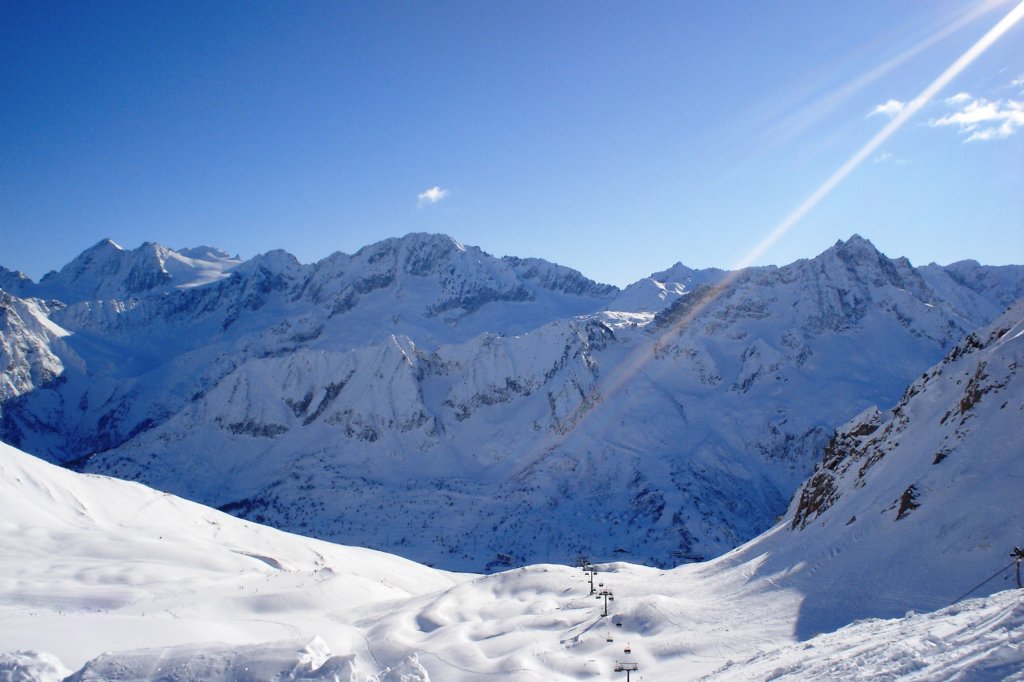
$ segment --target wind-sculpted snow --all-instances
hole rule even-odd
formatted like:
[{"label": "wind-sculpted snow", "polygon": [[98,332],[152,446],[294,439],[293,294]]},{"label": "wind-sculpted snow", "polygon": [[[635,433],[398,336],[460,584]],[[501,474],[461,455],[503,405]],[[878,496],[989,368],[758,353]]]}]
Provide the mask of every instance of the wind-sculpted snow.
[{"label": "wind-sculpted snow", "polygon": [[[3,403],[2,438],[56,462],[137,480],[282,528],[393,551],[443,567],[488,571],[537,561],[568,561],[579,552],[664,566],[719,555],[762,531],[784,512],[793,492],[813,467],[834,428],[872,405],[892,404],[908,384],[968,332],[989,321],[1017,285],[1012,272],[958,264],[956,277],[925,276],[903,259],[890,260],[856,235],[808,261],[738,272],[692,271],[679,264],[644,281],[660,294],[616,292],[571,270],[535,259],[495,258],[442,235],[408,235],[304,266],[282,250],[233,266],[227,276],[202,286],[174,287],[124,299],[45,304],[43,317],[69,334],[58,340],[37,334],[39,353],[61,363]],[[9,376],[33,376],[25,354],[9,361]],[[636,310],[606,310],[633,300]]]},{"label": "wind-sculpted snow", "polygon": [[[104,651],[179,646],[150,658],[145,652],[95,659],[75,679],[158,679],[172,675],[171,668],[182,663],[177,679],[245,679],[242,669],[250,665],[253,679],[275,679],[272,665],[292,674],[319,670],[321,674],[370,665],[375,673],[388,664],[398,669],[411,650],[391,661],[370,661],[356,631],[348,624],[359,607],[448,587],[466,578],[429,569],[403,559],[364,549],[341,547],[255,525],[199,505],[128,482],[71,473],[0,444],[0,575],[4,576],[0,596],[0,672],[5,668],[4,651],[53,651],[75,668]],[[330,644],[356,656],[331,659],[325,642],[313,640],[322,631]],[[265,641],[297,639],[302,641],[266,647]],[[216,642],[231,653],[218,659]],[[31,657],[22,655],[22,668],[31,667]],[[162,676],[155,667],[167,664]],[[334,679],[308,675],[306,679]]]},{"label": "wind-sculpted snow", "polygon": [[[803,567],[827,552],[829,564],[875,587],[882,598],[895,596],[881,579],[895,573],[905,582],[932,577],[932,570],[915,556],[892,557],[836,547],[828,534],[786,530],[783,524],[719,560],[665,571],[626,563],[597,564],[593,584],[612,599],[593,598],[589,574],[568,566],[536,565],[487,576],[449,574],[373,551],[338,546],[253,524],[136,484],[66,471],[0,444],[0,620],[0,678],[42,682],[69,680],[347,680],[351,682],[469,682],[482,679],[565,681],[614,678],[617,662],[632,662],[644,678],[680,680],[821,679],[1015,679],[1024,664],[1024,604],[1020,590],[998,592],[1005,581],[990,581],[977,593],[989,596],[952,604],[923,590],[901,593],[898,617],[860,621],[809,638],[795,626],[810,601],[828,597],[835,615],[862,612],[860,592],[839,590]],[[944,511],[922,504],[918,528],[952,535],[944,561],[961,562],[974,551]],[[992,499],[985,479],[970,475],[959,489],[965,500]],[[880,542],[901,546],[899,534],[881,533]],[[798,536],[803,542],[786,546],[779,541]]]}]

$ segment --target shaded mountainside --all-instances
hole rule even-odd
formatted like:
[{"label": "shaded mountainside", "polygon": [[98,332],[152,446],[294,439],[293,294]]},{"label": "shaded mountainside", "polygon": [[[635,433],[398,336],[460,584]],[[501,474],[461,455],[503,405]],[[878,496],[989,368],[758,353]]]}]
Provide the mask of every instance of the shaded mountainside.
[{"label": "shaded mountainside", "polygon": [[937,609],[966,596],[979,596],[1015,586],[1011,549],[1024,543],[1024,507],[1021,503],[1024,473],[1024,304],[1019,301],[992,325],[963,339],[938,364],[919,375],[890,410],[869,409],[835,431],[822,460],[795,496],[786,520],[765,537],[722,561],[739,563],[761,555],[757,575],[772,577],[772,584],[804,595],[796,630],[802,638],[866,617],[895,617],[910,609]]},{"label": "shaded mountainside", "polygon": [[[892,403],[912,379],[1021,292],[1019,272],[958,264],[955,278],[888,258],[856,235],[810,260],[731,273],[674,267],[620,293],[566,268],[535,259],[495,258],[445,236],[416,234],[304,265],[285,252],[272,252],[232,267],[227,276],[201,286],[163,288],[137,297],[36,305],[52,330],[31,342],[64,365],[7,397],[3,407],[2,438],[53,461],[140,481],[272,525],[342,542],[381,548],[449,568],[481,570],[534,562],[570,560],[579,552],[665,566],[719,554],[758,534],[782,513],[836,426],[874,404]],[[9,355],[7,374],[25,376],[26,356]]]}]

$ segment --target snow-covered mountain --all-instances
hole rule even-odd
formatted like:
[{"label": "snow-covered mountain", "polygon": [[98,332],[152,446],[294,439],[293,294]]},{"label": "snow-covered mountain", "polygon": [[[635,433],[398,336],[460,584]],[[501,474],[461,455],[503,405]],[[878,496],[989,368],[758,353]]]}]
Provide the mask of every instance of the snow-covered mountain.
[{"label": "snow-covered mountain", "polygon": [[[971,587],[1002,566],[1010,566],[1009,549],[1024,545],[1024,507],[1019,498],[1024,485],[1024,301],[1015,304],[991,326],[970,335],[908,387],[894,407],[884,412],[872,407],[836,431],[824,453],[824,458],[794,498],[787,540],[781,540],[760,570],[763,575],[778,569],[780,555],[799,546],[820,548],[816,554],[805,555],[806,564],[779,583],[802,580],[814,584],[815,594],[805,602],[797,630],[802,633],[822,631],[864,616],[894,616],[909,608],[938,608],[965,594],[977,594],[1011,586],[1009,571],[973,593]],[[857,563],[875,566],[876,576],[857,571]],[[837,562],[835,554],[853,555]]]},{"label": "snow-covered mountain", "polygon": [[21,297],[30,296],[32,288],[36,284],[26,275],[20,271],[12,271],[0,265],[0,289],[10,294]]},{"label": "snow-covered mountain", "polygon": [[[715,560],[664,570],[618,562],[597,565],[596,586],[614,598],[594,600],[587,573],[564,566],[540,564],[486,576],[444,573],[374,551],[341,547],[252,524],[137,484],[70,472],[0,444],[0,619],[0,674],[40,682],[67,679],[344,680],[363,682],[500,679],[581,680],[613,676],[628,666],[647,678],[676,680],[935,679],[1020,680],[1024,666],[1024,593],[1014,588],[1012,550],[1024,525],[1019,491],[1024,480],[1024,378],[1024,302],[1019,302],[988,327],[961,339],[938,364],[919,375],[889,410],[869,409],[834,432],[820,463],[779,522],[764,534]],[[363,510],[386,526],[393,507]]]},{"label": "snow-covered mountain", "polygon": [[715,285],[725,280],[729,273],[721,269],[713,268],[695,270],[677,262],[674,266],[664,271],[658,272],[629,285],[618,294],[613,302],[608,306],[608,310],[643,312],[655,313],[701,285]]},{"label": "snow-covered mountain", "polygon": [[65,365],[54,349],[67,357],[73,357],[73,353],[59,341],[67,332],[49,320],[51,309],[38,299],[22,299],[0,291],[0,402],[9,400],[51,384],[61,376]]},{"label": "snow-covered mountain", "polygon": [[[671,268],[625,294],[545,261],[493,257],[441,235],[409,235],[305,266],[284,252],[272,252],[233,267],[227,277],[193,288],[156,288],[128,298],[43,304],[52,333],[37,339],[65,369],[3,402],[3,439],[54,461],[141,481],[272,525],[338,541],[378,547],[449,568],[481,570],[540,561],[567,561],[580,552],[665,566],[719,554],[758,534],[782,513],[834,428],[871,405],[895,401],[908,383],[964,336],[1023,294],[1020,271],[957,263],[955,276],[889,259],[856,235],[811,260],[732,273]],[[91,291],[113,290],[127,281],[117,272],[89,278]],[[643,286],[666,295],[641,296]]]},{"label": "snow-covered mountain", "polygon": [[98,300],[124,300],[132,297],[165,293],[172,288],[186,288],[205,284],[225,278],[242,261],[214,247],[200,247],[176,251],[155,243],[145,243],[133,250],[126,250],[111,240],[105,239],[88,249],[60,270],[48,273],[37,284],[21,283],[21,292],[39,297],[57,299],[65,303]]}]

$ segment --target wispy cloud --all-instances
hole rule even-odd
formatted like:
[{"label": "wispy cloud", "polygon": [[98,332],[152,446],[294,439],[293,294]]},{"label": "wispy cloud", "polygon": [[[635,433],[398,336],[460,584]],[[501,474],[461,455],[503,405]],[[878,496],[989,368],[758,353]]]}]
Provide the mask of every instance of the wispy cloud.
[{"label": "wispy cloud", "polygon": [[422,207],[423,206],[436,203],[445,198],[449,193],[447,189],[443,189],[438,186],[434,186],[418,194],[418,206]]},{"label": "wispy cloud", "polygon": [[882,115],[890,118],[894,118],[902,112],[906,106],[906,103],[895,99],[891,99],[883,104],[878,105],[867,115],[869,116]]},{"label": "wispy cloud", "polygon": [[995,140],[1008,137],[1024,126],[1024,101],[1012,100],[1001,100],[991,101],[984,98],[974,98],[964,92],[946,100],[946,105],[956,109],[954,112],[929,122],[933,127],[957,126],[962,134],[967,134],[966,142]]},{"label": "wispy cloud", "polygon": [[876,164],[881,163],[893,164],[899,166],[903,166],[907,165],[911,162],[907,159],[897,156],[890,152],[886,151],[878,154],[871,161]]}]

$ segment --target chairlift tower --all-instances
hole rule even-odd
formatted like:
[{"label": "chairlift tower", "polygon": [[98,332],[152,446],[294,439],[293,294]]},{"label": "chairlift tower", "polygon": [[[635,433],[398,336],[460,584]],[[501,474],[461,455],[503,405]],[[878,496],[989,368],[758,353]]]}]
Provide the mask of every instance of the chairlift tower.
[{"label": "chairlift tower", "polygon": [[614,670],[616,672],[626,672],[627,674],[626,680],[629,682],[630,678],[630,673],[634,671],[638,671],[638,664],[634,662],[616,662]]},{"label": "chairlift tower", "polygon": [[613,593],[607,589],[602,589],[597,595],[596,599],[604,598],[604,605],[603,610],[602,617],[608,617],[608,601],[614,601]]},{"label": "chairlift tower", "polygon": [[1021,574],[1021,565],[1024,560],[1024,549],[1015,546],[1013,551],[1010,556],[1015,560],[1016,566],[1016,580],[1018,589],[1022,587]]},{"label": "chairlift tower", "polygon": [[594,583],[594,579],[597,573],[596,569],[592,566],[589,566],[584,569],[589,575],[590,589],[590,593],[591,595],[595,594],[596,590]]}]

